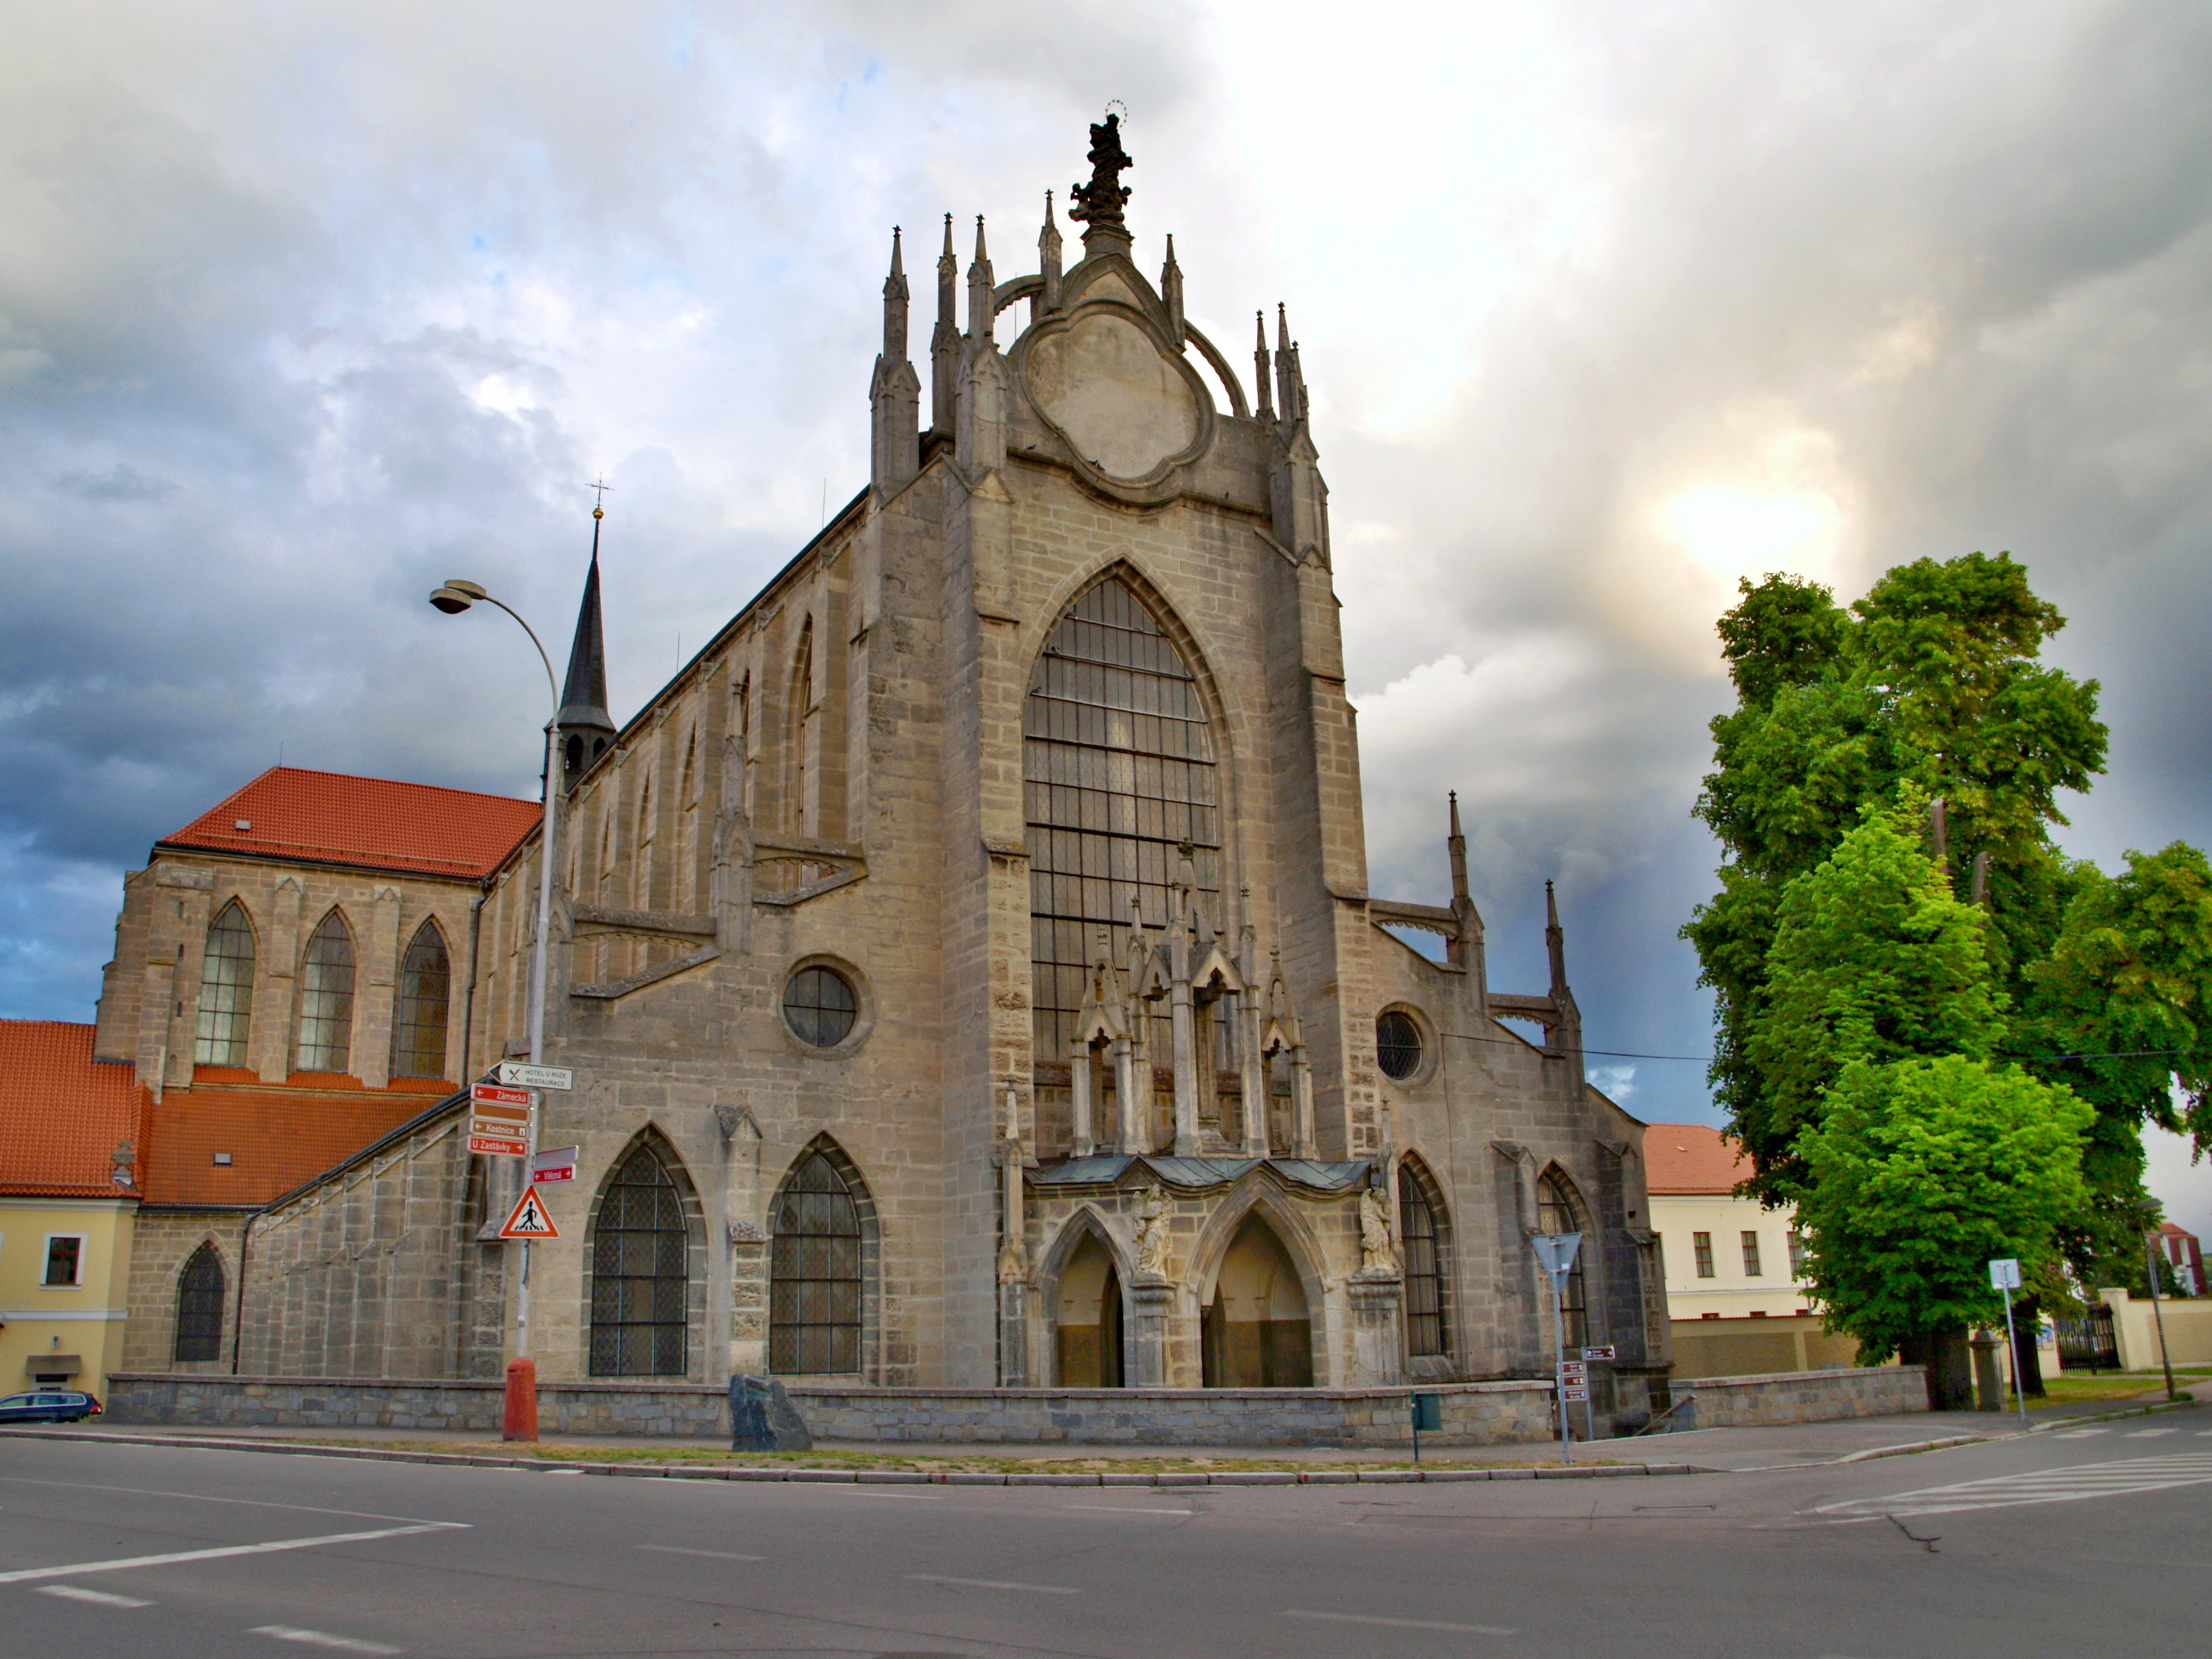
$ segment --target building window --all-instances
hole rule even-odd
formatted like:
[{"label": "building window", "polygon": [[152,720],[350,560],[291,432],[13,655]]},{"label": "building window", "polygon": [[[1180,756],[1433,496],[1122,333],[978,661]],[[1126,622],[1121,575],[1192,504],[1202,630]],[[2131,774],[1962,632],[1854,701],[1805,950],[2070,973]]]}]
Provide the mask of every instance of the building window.
[{"label": "building window", "polygon": [[1745,1274],[1749,1277],[1759,1277],[1762,1272],[1759,1234],[1753,1231],[1743,1231],[1741,1235],[1741,1250]]},{"label": "building window", "polygon": [[46,1286],[76,1286],[81,1284],[84,1239],[82,1236],[50,1236],[47,1240],[46,1257],[42,1284]]},{"label": "building window", "polygon": [[204,946],[195,1043],[195,1063],[213,1066],[246,1066],[248,1063],[248,1042],[255,961],[255,939],[242,908],[234,899],[224,906],[210,927]]},{"label": "building window", "polygon": [[[1218,788],[1213,749],[1194,672],[1152,613],[1126,582],[1110,577],[1084,594],[1059,621],[1036,664],[1024,704],[1024,769],[1032,936],[1034,1041],[1038,1056],[1066,1054],[1098,933],[1107,930],[1118,954],[1125,954],[1133,902],[1148,927],[1165,926],[1183,849],[1189,851],[1199,902],[1220,924]],[[1153,1052],[1170,1053],[1164,1014]]]},{"label": "building window", "polygon": [[784,1375],[849,1374],[860,1371],[862,1275],[860,1219],[852,1193],[835,1165],[819,1152],[806,1156],[785,1184],[772,1216],[769,1369]]},{"label": "building window", "polygon": [[1589,1342],[1585,1263],[1595,1243],[1580,1220],[1580,1209],[1565,1180],[1556,1172],[1547,1174],[1538,1183],[1539,1228],[1549,1234],[1583,1232],[1583,1240],[1564,1286],[1560,1310],[1563,1326],[1560,1334],[1562,1352],[1579,1359],[1578,1350]]},{"label": "building window", "polygon": [[834,1048],[851,1034],[857,1019],[858,1000],[852,984],[835,969],[817,965],[803,968],[793,975],[786,988],[783,1008],[787,1025],[800,1041],[816,1048]]},{"label": "building window", "polygon": [[1418,1166],[1409,1160],[1401,1164],[1399,1175],[1399,1218],[1404,1279],[1404,1305],[1409,1357],[1441,1356],[1449,1353],[1449,1334],[1444,1300],[1441,1201]]},{"label": "building window", "polygon": [[1794,1229],[1786,1233],[1786,1247],[1790,1274],[1793,1279],[1801,1279],[1805,1276],[1806,1262],[1806,1248],[1802,1235]]},{"label": "building window", "polygon": [[1692,1237],[1696,1275],[1702,1279],[1717,1277],[1711,1232],[1707,1231],[1694,1231]]},{"label": "building window", "polygon": [[450,961],[445,942],[434,922],[427,920],[415,935],[402,962],[395,1021],[392,1073],[400,1077],[440,1079],[444,1078],[450,992]]},{"label": "building window", "polygon": [[1407,1013],[1395,1010],[1383,1012],[1376,1021],[1376,1062],[1387,1076],[1401,1081],[1411,1077],[1419,1069],[1422,1057],[1422,1042],[1418,1025]]},{"label": "building window", "polygon": [[681,1376],[685,1370],[689,1283],[688,1234],[680,1193],[668,1168],[650,1146],[639,1146],[619,1166],[601,1198],[593,1233],[590,1372],[596,1376]]},{"label": "building window", "polygon": [[212,1243],[204,1242],[187,1260],[179,1277],[173,1358],[175,1361],[196,1363],[219,1358],[225,1297],[224,1274],[220,1259]]},{"label": "building window", "polygon": [[301,1072],[344,1073],[349,1069],[349,1045],[355,975],[355,954],[350,935],[340,914],[335,908],[324,919],[311,939],[305,957],[301,981],[298,1044],[295,1069]]}]

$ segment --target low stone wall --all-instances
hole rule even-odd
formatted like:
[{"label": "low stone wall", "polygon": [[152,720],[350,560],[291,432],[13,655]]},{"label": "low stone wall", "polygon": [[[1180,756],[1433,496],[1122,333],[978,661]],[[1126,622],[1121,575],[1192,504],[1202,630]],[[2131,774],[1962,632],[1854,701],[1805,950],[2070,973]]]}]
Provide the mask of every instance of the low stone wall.
[{"label": "low stone wall", "polygon": [[1922,1412],[1929,1410],[1923,1366],[1887,1366],[1806,1372],[1789,1372],[1675,1381],[1673,1390],[1677,1399],[1690,1394],[1694,1402],[1675,1412],[1671,1425],[1681,1429],[1758,1426]]},{"label": "low stone wall", "polygon": [[[817,1439],[859,1442],[1392,1447],[1412,1444],[1410,1389],[1121,1390],[876,1389],[799,1384],[787,1392]],[[108,1423],[238,1427],[424,1429],[496,1433],[501,1426],[502,1385],[490,1382],[213,1376],[168,1373],[115,1373],[109,1377]],[[683,1384],[608,1382],[540,1382],[540,1427],[556,1433],[726,1438],[729,1431],[726,1392]],[[1442,1395],[1443,1428],[1423,1433],[1424,1443],[1444,1447],[1547,1440],[1553,1432],[1547,1387],[1537,1382],[1435,1384],[1420,1391]]]}]

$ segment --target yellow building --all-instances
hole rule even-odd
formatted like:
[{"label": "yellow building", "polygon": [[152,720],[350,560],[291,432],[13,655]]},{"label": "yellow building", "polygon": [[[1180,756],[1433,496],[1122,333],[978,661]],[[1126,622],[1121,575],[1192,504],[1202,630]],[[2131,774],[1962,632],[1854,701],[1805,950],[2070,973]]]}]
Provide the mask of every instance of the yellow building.
[{"label": "yellow building", "polygon": [[137,1170],[150,1098],[128,1065],[94,1061],[92,1025],[41,1021],[0,1021],[0,1395],[47,1384],[78,1388],[104,1396],[106,1372],[120,1366],[133,1223],[139,1201]]}]

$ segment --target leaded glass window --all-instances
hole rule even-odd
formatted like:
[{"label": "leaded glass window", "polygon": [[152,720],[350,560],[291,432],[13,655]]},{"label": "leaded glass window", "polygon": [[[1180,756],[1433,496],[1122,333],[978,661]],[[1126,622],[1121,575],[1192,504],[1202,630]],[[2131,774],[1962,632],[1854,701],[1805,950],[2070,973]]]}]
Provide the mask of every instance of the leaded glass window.
[{"label": "leaded glass window", "polygon": [[173,1357],[176,1362],[202,1362],[219,1359],[225,1297],[224,1275],[220,1258],[212,1243],[204,1243],[187,1260],[179,1277]]},{"label": "leaded glass window", "polygon": [[355,956],[351,937],[340,914],[334,909],[325,918],[310,939],[302,968],[298,1042],[295,1069],[302,1072],[343,1073],[348,1071],[355,977]]},{"label": "leaded glass window", "polygon": [[241,1066],[248,1064],[248,1046],[256,953],[253,933],[240,905],[234,900],[225,905],[210,927],[204,946],[195,1042],[196,1064]]},{"label": "leaded glass window", "polygon": [[1441,1356],[1449,1352],[1449,1333],[1444,1304],[1441,1205],[1421,1172],[1410,1162],[1401,1165],[1399,1182],[1400,1238],[1403,1259],[1404,1300],[1408,1355],[1413,1357]]},{"label": "leaded glass window", "polygon": [[862,1236],[859,1210],[845,1180],[827,1158],[818,1152],[809,1155],[794,1170],[779,1195],[772,1220],[769,1368],[785,1375],[856,1373],[860,1370]]},{"label": "leaded glass window", "polygon": [[1386,1075],[1399,1081],[1411,1077],[1419,1070],[1423,1055],[1419,1030],[1410,1015],[1400,1011],[1388,1011],[1379,1017],[1376,1024],[1377,1063]]},{"label": "leaded glass window", "polygon": [[810,966],[793,975],[786,989],[782,1011],[788,1027],[801,1041],[817,1048],[831,1048],[843,1042],[853,1030],[857,1019],[857,1000],[853,987],[841,974],[825,967]]},{"label": "leaded glass window", "polygon": [[398,993],[394,1036],[393,1074],[401,1077],[441,1079],[446,1075],[446,1052],[450,999],[450,962],[442,935],[434,921],[426,921],[417,931],[403,959]]},{"label": "leaded glass window", "polygon": [[598,1376],[679,1376],[685,1372],[688,1296],[688,1234],[680,1194],[672,1173],[651,1146],[639,1146],[621,1164],[602,1196],[593,1232],[590,1374]]},{"label": "leaded glass window", "polygon": [[1025,787],[1031,890],[1034,1033],[1038,1054],[1056,1058],[1066,1053],[1098,931],[1110,930],[1117,956],[1125,950],[1134,898],[1148,927],[1167,921],[1182,846],[1189,847],[1200,902],[1224,925],[1219,908],[1219,788],[1213,746],[1194,673],[1151,611],[1126,583],[1110,578],[1087,592],[1060,619],[1039,656],[1025,702]]},{"label": "leaded glass window", "polygon": [[1539,1231],[1553,1234],[1582,1231],[1584,1236],[1564,1286],[1562,1352],[1569,1357],[1580,1358],[1579,1349],[1588,1342],[1587,1299],[1583,1264],[1595,1243],[1579,1218],[1579,1208],[1564,1179],[1555,1173],[1544,1176],[1538,1186]]}]

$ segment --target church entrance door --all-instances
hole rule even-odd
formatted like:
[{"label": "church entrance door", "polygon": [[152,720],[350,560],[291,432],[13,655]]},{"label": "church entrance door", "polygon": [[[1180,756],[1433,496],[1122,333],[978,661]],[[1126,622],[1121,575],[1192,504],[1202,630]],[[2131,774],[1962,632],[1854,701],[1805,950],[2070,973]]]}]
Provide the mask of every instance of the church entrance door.
[{"label": "church entrance door", "polygon": [[1122,1293],[1113,1260],[1095,1237],[1086,1237],[1070,1255],[1060,1276],[1055,1319],[1056,1376],[1060,1386],[1072,1388],[1123,1388]]},{"label": "church entrance door", "polygon": [[1274,1231],[1257,1214],[1247,1217],[1222,1260],[1212,1300],[1206,1305],[1201,1322],[1202,1382],[1208,1388],[1310,1387],[1313,1382],[1310,1316],[1299,1274]]}]

